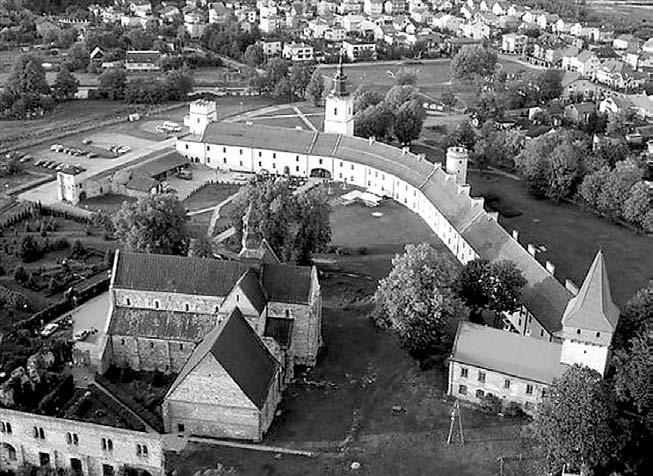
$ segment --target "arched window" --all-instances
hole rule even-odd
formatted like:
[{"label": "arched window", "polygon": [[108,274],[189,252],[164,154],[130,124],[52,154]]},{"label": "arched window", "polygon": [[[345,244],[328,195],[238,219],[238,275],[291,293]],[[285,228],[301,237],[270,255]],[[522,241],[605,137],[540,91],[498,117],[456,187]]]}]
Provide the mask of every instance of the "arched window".
[{"label": "arched window", "polygon": [[2,443],[2,446],[1,444],[3,454],[6,455],[6,458],[11,461],[15,461],[17,459],[17,455],[16,450],[13,446],[7,443]]}]

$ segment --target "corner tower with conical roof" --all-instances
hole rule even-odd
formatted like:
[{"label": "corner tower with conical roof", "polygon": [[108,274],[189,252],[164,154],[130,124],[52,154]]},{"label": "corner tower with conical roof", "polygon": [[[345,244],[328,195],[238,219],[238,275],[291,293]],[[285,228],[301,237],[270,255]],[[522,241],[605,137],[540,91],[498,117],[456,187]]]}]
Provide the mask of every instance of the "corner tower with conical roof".
[{"label": "corner tower with conical roof", "polygon": [[578,363],[594,369],[603,375],[607,363],[611,341],[619,319],[619,310],[612,300],[606,268],[602,251],[599,251],[596,256],[577,295],[570,300],[567,306],[562,319],[562,340],[561,363],[571,365]]},{"label": "corner tower with conical roof", "polygon": [[341,57],[335,74],[333,87],[325,102],[325,112],[324,131],[328,133],[333,133],[346,135],[350,136],[354,136],[354,125],[353,96],[347,91],[346,82],[346,77],[343,70],[342,57]]}]

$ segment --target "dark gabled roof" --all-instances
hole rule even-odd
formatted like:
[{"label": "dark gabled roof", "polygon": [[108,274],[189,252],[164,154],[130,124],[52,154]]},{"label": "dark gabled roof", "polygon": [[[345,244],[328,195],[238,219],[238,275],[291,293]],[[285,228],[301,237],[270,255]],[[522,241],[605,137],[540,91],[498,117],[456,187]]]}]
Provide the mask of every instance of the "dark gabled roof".
[{"label": "dark gabled roof", "polygon": [[565,366],[560,363],[561,344],[533,338],[510,332],[467,322],[461,322],[457,330],[451,357],[453,361],[533,381],[549,384],[556,378],[560,377],[565,370]]},{"label": "dark gabled roof", "polygon": [[266,401],[270,386],[274,384],[280,364],[272,355],[258,336],[244,318],[239,309],[235,308],[229,316],[207,336],[197,347],[168,391],[166,399],[207,355],[212,355],[257,408],[262,409]]},{"label": "dark gabled roof", "polygon": [[130,179],[124,186],[128,189],[146,192],[150,192],[152,189],[157,187],[159,183],[155,179],[148,177],[139,177],[141,176]]},{"label": "dark gabled roof", "polygon": [[119,252],[116,257],[117,261],[113,284],[113,288],[177,293],[207,296],[226,296],[231,290],[238,280],[248,268],[238,262],[214,259],[154,254]]},{"label": "dark gabled roof", "polygon": [[311,267],[305,267],[295,266],[284,264],[280,265],[274,264],[264,264],[262,274],[263,287],[270,301],[301,304],[306,304],[310,302],[311,275]]},{"label": "dark gabled roof", "polygon": [[248,269],[239,280],[236,285],[241,289],[243,293],[248,299],[260,315],[268,302],[265,292],[262,287],[259,277],[253,269]]},{"label": "dark gabled roof", "polygon": [[130,336],[177,341],[199,342],[217,325],[218,315],[150,309],[119,307],[115,306],[112,311],[108,334],[119,336]]},{"label": "dark gabled roof", "polygon": [[177,152],[173,152],[156,159],[146,162],[131,169],[133,176],[149,177],[153,177],[165,172],[168,172],[189,164],[189,160]]},{"label": "dark gabled roof", "polygon": [[125,57],[127,63],[150,63],[155,64],[159,62],[161,58],[161,53],[158,51],[151,51],[147,50],[143,51],[138,51],[135,50],[131,51],[127,51]]}]

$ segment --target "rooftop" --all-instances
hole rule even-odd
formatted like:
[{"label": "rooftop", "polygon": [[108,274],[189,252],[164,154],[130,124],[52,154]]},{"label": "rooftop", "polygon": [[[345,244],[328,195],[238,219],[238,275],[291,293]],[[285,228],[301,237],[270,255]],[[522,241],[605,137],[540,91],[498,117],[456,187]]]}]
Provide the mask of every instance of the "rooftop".
[{"label": "rooftop", "polygon": [[459,325],[450,360],[457,362],[533,381],[549,384],[564,372],[565,366],[560,364],[561,344],[537,339],[493,328],[462,321]]}]

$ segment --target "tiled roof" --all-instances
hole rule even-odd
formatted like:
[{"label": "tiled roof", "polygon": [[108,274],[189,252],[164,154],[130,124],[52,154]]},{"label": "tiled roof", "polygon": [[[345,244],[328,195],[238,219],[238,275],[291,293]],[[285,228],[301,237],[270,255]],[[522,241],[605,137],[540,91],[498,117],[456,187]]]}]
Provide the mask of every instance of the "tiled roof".
[{"label": "tiled roof", "polygon": [[226,296],[242,275],[249,268],[237,262],[213,259],[154,254],[119,252],[113,284],[115,288],[130,289],[144,291],[155,291],[209,296]]},{"label": "tiled roof", "polygon": [[206,337],[197,347],[168,391],[166,398],[171,395],[178,386],[195,368],[206,356],[211,355],[220,364],[248,398],[261,410],[264,406],[269,392],[270,386],[274,384],[280,364],[270,353],[251,327],[246,321],[237,307],[225,320],[212,331]]},{"label": "tiled roof", "polygon": [[130,336],[177,341],[200,342],[217,324],[217,314],[204,314],[184,312],[122,307],[114,306],[112,311],[108,334],[119,336]]},{"label": "tiled roof", "polygon": [[533,338],[493,328],[462,321],[459,325],[451,356],[453,361],[533,381],[549,384],[564,372],[565,366],[560,363],[561,344]]},{"label": "tiled roof", "polygon": [[133,176],[153,177],[162,173],[176,169],[179,167],[188,165],[188,159],[176,152],[172,152],[161,157],[139,165],[131,169]]},{"label": "tiled roof", "polygon": [[605,332],[615,332],[619,316],[619,310],[612,301],[607,272],[602,251],[599,251],[596,256],[577,295],[569,301],[562,320],[562,324],[569,327],[587,329]]},{"label": "tiled roof", "polygon": [[311,275],[312,268],[306,267],[295,266],[284,264],[266,264],[263,266],[262,277],[263,287],[270,301],[301,304],[306,304],[310,302]]},{"label": "tiled roof", "polygon": [[158,63],[161,58],[161,53],[158,51],[127,51],[125,58],[127,63],[151,63],[153,64]]},{"label": "tiled roof", "polygon": [[254,270],[250,269],[244,273],[237,283],[237,285],[252,304],[259,314],[261,314],[267,303],[267,298],[265,292],[262,287],[260,280],[257,274]]}]

